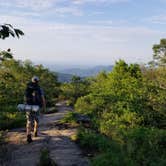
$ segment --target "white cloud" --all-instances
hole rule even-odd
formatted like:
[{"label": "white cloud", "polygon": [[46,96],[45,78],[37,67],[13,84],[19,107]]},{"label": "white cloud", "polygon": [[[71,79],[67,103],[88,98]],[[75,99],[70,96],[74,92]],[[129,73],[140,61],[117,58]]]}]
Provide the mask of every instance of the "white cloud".
[{"label": "white cloud", "polygon": [[11,0],[13,1],[9,0],[1,0],[0,2],[0,6],[15,7],[22,8],[26,8],[34,10],[39,10],[48,9],[52,7],[55,2],[56,4],[56,0]]},{"label": "white cloud", "polygon": [[146,21],[156,24],[166,24],[166,14],[162,14],[162,15],[155,16],[145,19]]},{"label": "white cloud", "polygon": [[71,5],[76,4],[81,4],[94,3],[92,4],[101,3],[119,3],[131,1],[132,0],[11,0],[0,0],[0,7],[11,7],[24,8],[35,11],[46,10],[53,8],[62,7],[71,7]]},{"label": "white cloud", "polygon": [[83,15],[83,11],[82,11],[79,9],[75,7],[67,6],[69,7],[60,7],[56,8],[52,11],[47,12],[47,14],[49,14],[53,13],[61,16],[65,16],[66,14],[70,14],[76,16],[82,16]]},{"label": "white cloud", "polygon": [[80,4],[93,3],[118,3],[127,2],[131,0],[72,0],[73,2],[73,4]]},{"label": "white cloud", "polygon": [[[82,8],[81,4],[90,4],[88,3],[94,4],[92,5],[103,3],[101,4],[110,3],[118,3],[127,2],[131,0],[11,0],[0,0],[0,8],[3,9],[0,14],[4,14],[3,11],[5,9],[10,10],[11,16],[12,14],[17,15],[22,15],[22,14],[27,17],[31,17],[29,16],[36,17],[41,17],[45,15],[48,16],[48,15],[51,16],[53,15],[58,16],[64,16],[69,15],[80,16],[84,15],[85,10]],[[93,14],[98,11],[90,11],[92,12],[88,14]],[[102,13],[102,11],[97,14]],[[21,9],[25,9],[24,11]]]},{"label": "white cloud", "polygon": [[9,47],[13,50],[16,57],[20,59],[30,59],[34,61],[52,62],[75,63],[84,63],[82,64],[90,63],[103,64],[114,63],[114,61],[120,59],[118,58],[124,59],[129,62],[145,61],[145,62],[149,61],[152,56],[151,48],[153,44],[157,42],[161,37],[166,35],[165,32],[156,31],[145,27],[122,27],[118,26],[90,25],[82,25],[62,23],[47,23],[30,19],[23,21],[23,17],[2,16],[0,19],[4,19],[7,18],[9,22],[15,22],[18,26],[17,27],[22,29],[26,35],[22,37],[18,40],[11,38],[0,42],[1,48],[5,49]]},{"label": "white cloud", "polygon": [[[14,1],[6,0],[0,0],[0,7],[5,9],[10,7],[10,15],[20,16],[31,17],[41,17],[45,15],[46,16],[54,16],[52,15],[63,16],[68,15],[81,16],[83,15],[83,11],[77,6],[72,5],[70,0],[69,2],[71,3],[67,3],[68,1],[66,0],[12,0]],[[20,9],[25,9],[25,11],[19,10]],[[1,11],[2,14],[6,13],[2,11]],[[63,4],[65,4],[66,2],[66,5]]]}]

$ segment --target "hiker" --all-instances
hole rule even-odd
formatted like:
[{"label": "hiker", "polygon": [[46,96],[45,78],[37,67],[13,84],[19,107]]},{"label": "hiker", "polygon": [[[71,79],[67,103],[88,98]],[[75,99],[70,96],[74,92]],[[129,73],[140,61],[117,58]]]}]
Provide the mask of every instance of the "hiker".
[{"label": "hiker", "polygon": [[40,107],[39,111],[35,112],[34,111],[26,112],[27,123],[26,123],[27,141],[29,143],[33,141],[31,135],[32,127],[33,129],[34,135],[36,138],[38,133],[39,116],[39,112],[43,107],[43,112],[47,111],[46,110],[46,104],[43,90],[40,88],[39,83],[39,78],[37,76],[33,76],[31,82],[28,83],[27,86],[25,93],[25,103],[29,105],[38,106]]}]

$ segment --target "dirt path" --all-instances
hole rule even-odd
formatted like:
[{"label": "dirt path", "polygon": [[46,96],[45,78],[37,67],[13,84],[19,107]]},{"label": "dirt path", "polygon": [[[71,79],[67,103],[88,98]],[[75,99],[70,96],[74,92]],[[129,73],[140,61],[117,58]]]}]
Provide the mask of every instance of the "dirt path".
[{"label": "dirt path", "polygon": [[8,156],[7,158],[5,157],[6,162],[3,163],[4,166],[36,166],[39,161],[40,156],[41,152],[41,149],[46,148],[48,149],[50,153],[51,159],[53,159],[58,166],[88,166],[88,160],[82,155],[81,151],[77,145],[73,142],[71,141],[69,137],[75,133],[77,129],[73,128],[65,128],[61,126],[57,125],[59,120],[63,118],[63,117],[67,112],[71,110],[71,108],[70,107],[66,107],[64,103],[59,103],[58,106],[58,112],[56,113],[44,115],[41,118],[39,136],[35,138],[33,138],[33,142],[29,144],[27,144],[26,139],[25,128],[13,130],[7,133],[8,140],[7,149],[3,151],[7,154],[3,156]]}]

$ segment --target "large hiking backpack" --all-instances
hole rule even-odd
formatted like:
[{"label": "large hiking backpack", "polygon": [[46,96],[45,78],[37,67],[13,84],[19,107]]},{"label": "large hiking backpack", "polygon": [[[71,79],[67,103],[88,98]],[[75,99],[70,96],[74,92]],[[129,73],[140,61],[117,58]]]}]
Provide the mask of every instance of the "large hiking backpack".
[{"label": "large hiking backpack", "polygon": [[29,84],[28,82],[27,88],[25,94],[26,99],[27,103],[27,104],[32,105],[37,105],[42,106],[42,99],[41,94],[42,96],[40,87],[39,85],[32,82],[30,82]]}]

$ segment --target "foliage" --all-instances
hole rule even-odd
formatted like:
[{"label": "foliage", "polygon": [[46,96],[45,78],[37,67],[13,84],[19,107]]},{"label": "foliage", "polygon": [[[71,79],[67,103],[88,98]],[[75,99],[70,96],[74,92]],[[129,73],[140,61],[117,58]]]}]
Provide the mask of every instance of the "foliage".
[{"label": "foliage", "polygon": [[75,124],[76,123],[76,119],[75,114],[77,113],[73,112],[68,112],[61,121],[63,123],[70,123]]},{"label": "foliage", "polygon": [[25,123],[25,119],[24,115],[20,114],[21,113],[16,112],[16,108],[17,104],[25,102],[23,100],[26,87],[26,85],[31,79],[33,75],[35,75],[39,76],[40,80],[40,84],[44,91],[46,96],[47,106],[53,106],[55,105],[55,101],[58,97],[59,91],[59,84],[57,81],[57,77],[55,73],[51,72],[47,69],[45,69],[42,65],[36,66],[35,66],[29,61],[24,61],[24,62],[16,60],[13,58],[9,59],[4,59],[4,60],[0,62],[0,111],[0,115],[1,129],[11,128],[21,126]]},{"label": "foliage", "polygon": [[[114,118],[116,117],[120,119],[118,123],[121,121],[120,125],[123,123],[128,123],[128,120],[125,122],[123,116],[124,116],[128,117],[127,112],[131,118],[136,118],[138,113],[142,111],[142,109],[144,102],[144,98],[142,95],[143,92],[141,79],[142,80],[141,72],[137,65],[132,65],[128,66],[125,62],[121,61],[115,66],[115,67],[113,71],[106,76],[100,76],[102,75],[97,76],[96,80],[91,86],[91,92],[90,94],[79,99],[78,100],[75,106],[76,110],[82,113],[87,114],[85,113],[91,114],[93,118],[95,116],[97,120],[98,118],[99,117],[104,117],[107,113],[112,115],[111,116],[115,115]],[[103,122],[104,121],[107,120],[103,118]],[[132,121],[132,119],[129,120]],[[101,119],[102,122],[102,118]]]},{"label": "foliage", "polygon": [[16,128],[21,126],[25,126],[25,121],[26,123],[25,119],[25,115],[22,114],[18,112],[8,113],[10,112],[0,112],[0,121],[1,123],[0,130],[2,130]]},{"label": "foliage", "polygon": [[54,104],[53,99],[57,98],[59,92],[58,87],[59,85],[57,81],[57,76],[53,73],[46,69],[42,66],[34,66],[31,62],[27,61],[23,62],[21,61],[17,61],[13,59],[10,60],[6,60],[1,62],[0,67],[0,80],[1,78],[0,87],[0,98],[1,106],[5,105],[14,104],[18,104],[19,102],[23,102],[24,90],[25,92],[26,84],[32,79],[30,78],[34,75],[38,75],[40,79],[40,84],[44,91],[47,99],[48,104]]},{"label": "foliage", "polygon": [[164,139],[166,135],[166,133],[164,130],[144,128],[135,128],[122,133],[123,140],[124,141],[120,143],[118,139],[110,139],[107,137],[88,129],[83,129],[81,128],[78,133],[77,137],[79,143],[81,147],[87,151],[89,153],[94,153],[95,157],[92,158],[91,165],[98,166],[103,166],[101,165],[108,166],[112,165],[115,166],[125,165],[136,166],[144,166],[148,165],[153,166],[158,166],[156,165],[164,166],[166,162],[165,144],[165,140]]},{"label": "foliage", "polygon": [[166,65],[166,39],[164,38],[165,39],[161,39],[159,44],[155,44],[153,47],[153,53],[154,51],[153,58],[153,64],[156,65],[162,66]]},{"label": "foliage", "polygon": [[147,98],[146,101],[147,106],[143,113],[142,112],[144,119],[144,123],[145,125],[152,126],[164,129],[166,126],[165,120],[166,118],[166,114],[165,110],[166,106],[166,68],[164,67],[159,67],[157,68],[147,69],[143,72],[144,78],[144,85],[146,93]]},{"label": "foliage", "polygon": [[108,140],[105,136],[96,134],[97,133],[92,130],[88,129],[87,129],[80,127],[77,134],[77,138],[79,143],[82,148],[85,148],[86,147],[88,151],[98,152],[99,151],[103,151],[110,148],[110,144],[109,139]]},{"label": "foliage", "polygon": [[[92,160],[92,165],[131,165],[135,166],[146,165],[165,165],[166,160],[165,159],[166,154],[164,150],[165,146],[164,138],[166,133],[164,130],[166,126],[165,120],[166,116],[165,108],[166,108],[166,67],[148,68],[140,68],[140,66],[136,64],[127,64],[121,59],[114,67],[113,71],[107,74],[105,73],[101,73],[94,78],[91,79],[90,92],[86,95],[79,98],[78,99],[75,105],[76,111],[82,114],[87,114],[91,117],[92,126],[91,130],[86,131],[85,129],[82,133],[78,133],[78,137],[82,146],[99,151]],[[101,150],[101,148],[106,141],[109,145]],[[109,140],[103,140],[103,136]]]},{"label": "foliage", "polygon": [[11,34],[12,37],[16,37],[15,36],[19,38],[20,36],[24,35],[23,31],[19,30],[21,29],[12,28],[14,27],[10,24],[2,24],[4,25],[0,25],[0,39],[3,39],[8,38]]},{"label": "foliage", "polygon": [[69,100],[69,104],[72,105],[74,105],[77,99],[78,98],[85,95],[89,92],[88,89],[88,85],[89,85],[88,81],[77,76],[73,76],[71,82],[69,83],[64,83],[61,87],[61,89],[63,96]]},{"label": "foliage", "polygon": [[50,158],[50,154],[48,149],[47,148],[43,148],[41,151],[40,156],[40,160],[38,164],[36,165],[39,166],[57,166],[57,164]]}]

